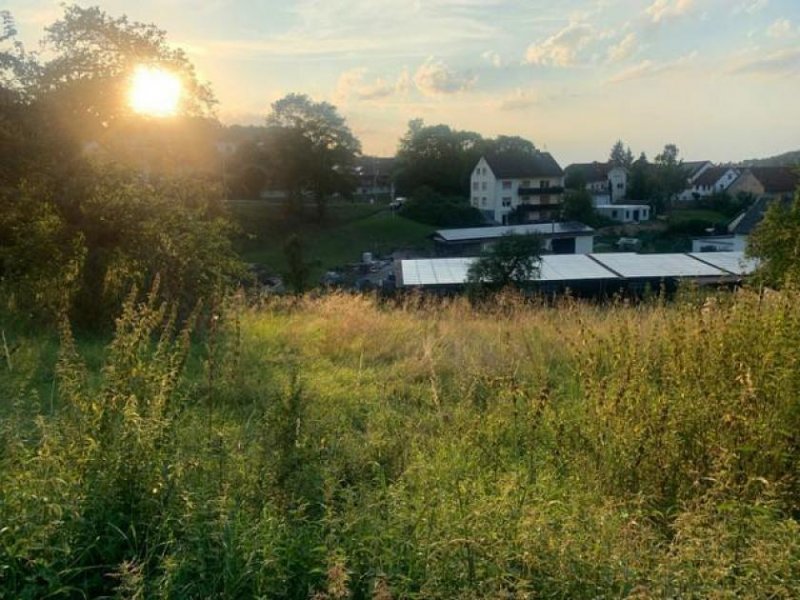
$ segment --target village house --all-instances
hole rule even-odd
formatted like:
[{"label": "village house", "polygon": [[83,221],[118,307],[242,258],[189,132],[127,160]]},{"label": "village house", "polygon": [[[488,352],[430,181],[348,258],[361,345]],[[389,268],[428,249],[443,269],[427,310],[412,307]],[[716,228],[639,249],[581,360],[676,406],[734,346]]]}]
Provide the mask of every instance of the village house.
[{"label": "village house", "polygon": [[741,175],[728,189],[728,193],[734,196],[741,194],[749,194],[758,199],[764,198],[773,199],[791,199],[800,184],[800,175],[796,169],[785,167],[752,167],[744,170]]},{"label": "village house", "polygon": [[368,200],[393,200],[395,195],[395,188],[392,179],[392,173],[394,166],[394,158],[384,158],[364,156],[359,158],[356,163],[355,172],[357,179],[357,185],[354,193],[355,199]]},{"label": "village house", "polygon": [[489,221],[508,226],[512,212],[518,213],[520,222],[541,222],[555,219],[560,212],[564,188],[564,172],[553,157],[549,153],[537,151],[531,154],[511,153],[483,156],[476,165],[471,176],[471,205],[481,211]]},{"label": "village house", "polygon": [[739,170],[729,166],[716,166],[705,169],[690,182],[691,187],[683,193],[681,199],[687,198],[687,194],[692,199],[716,194],[726,192],[729,188],[739,176]]},{"label": "village house", "polygon": [[594,162],[572,164],[566,168],[566,175],[568,179],[574,179],[581,182],[592,196],[592,202],[594,207],[618,203],[627,196],[627,171],[624,167],[616,166],[612,163],[604,163]]},{"label": "village house", "polygon": [[610,219],[622,223],[637,223],[650,220],[651,212],[651,207],[648,205],[634,204],[607,204],[594,207],[597,213]]}]

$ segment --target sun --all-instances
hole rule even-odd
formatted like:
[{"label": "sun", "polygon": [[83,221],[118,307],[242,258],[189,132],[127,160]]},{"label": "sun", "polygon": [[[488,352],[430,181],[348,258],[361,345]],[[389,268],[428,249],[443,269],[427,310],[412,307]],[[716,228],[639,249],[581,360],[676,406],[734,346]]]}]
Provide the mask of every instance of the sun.
[{"label": "sun", "polygon": [[132,78],[129,99],[129,103],[132,109],[139,114],[156,117],[169,117],[177,113],[182,91],[182,86],[178,77],[168,71],[157,67],[145,66],[139,66],[134,72]]}]

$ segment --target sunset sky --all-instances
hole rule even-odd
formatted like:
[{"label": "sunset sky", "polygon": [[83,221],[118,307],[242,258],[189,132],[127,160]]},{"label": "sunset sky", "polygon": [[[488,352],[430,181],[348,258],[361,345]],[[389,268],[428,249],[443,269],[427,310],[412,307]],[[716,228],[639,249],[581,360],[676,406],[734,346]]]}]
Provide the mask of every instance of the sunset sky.
[{"label": "sunset sky", "polygon": [[[800,0],[302,0],[298,1],[192,0],[115,0],[96,3],[110,13],[157,24],[168,31],[170,41],[186,50],[203,77],[211,82],[220,102],[218,115],[226,123],[261,124],[273,101],[291,91],[336,103],[369,154],[392,155],[410,118],[421,117],[429,124],[442,123],[487,135],[520,135],[551,151],[562,164],[605,158],[614,140],[620,138],[652,158],[667,141],[677,143],[686,159],[737,160],[800,149]],[[6,6],[16,18],[21,38],[31,48],[61,12],[56,0],[11,0]]]}]

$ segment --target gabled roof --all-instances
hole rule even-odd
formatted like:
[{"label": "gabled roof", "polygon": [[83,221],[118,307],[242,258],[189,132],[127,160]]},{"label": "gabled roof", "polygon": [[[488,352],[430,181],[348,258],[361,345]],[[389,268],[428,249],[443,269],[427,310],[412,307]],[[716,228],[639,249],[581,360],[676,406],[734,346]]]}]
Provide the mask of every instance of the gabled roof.
[{"label": "gabled roof", "polygon": [[698,171],[706,165],[710,163],[710,161],[685,161],[680,165],[684,171],[689,179],[690,179],[696,175]]},{"label": "gabled roof", "polygon": [[739,235],[750,235],[761,222],[770,206],[775,202],[779,202],[785,206],[790,206],[790,200],[769,198],[760,198],[746,211],[737,217],[729,226],[729,230],[732,234]]},{"label": "gabled roof", "polygon": [[766,193],[773,194],[790,193],[795,191],[800,183],[800,176],[797,169],[786,167],[753,167],[748,170],[761,184],[764,188]]},{"label": "gabled roof", "polygon": [[610,172],[617,166],[612,163],[605,163],[593,162],[591,163],[577,163],[569,165],[566,169],[566,174],[580,173],[586,183],[592,183],[606,181]]},{"label": "gabled roof", "polygon": [[550,153],[537,151],[533,154],[521,153],[504,153],[483,156],[497,179],[510,179],[544,177],[562,177],[564,172]]},{"label": "gabled roof", "polygon": [[718,167],[711,167],[705,171],[693,182],[695,186],[714,186],[728,171],[732,170],[732,167],[726,166],[720,166]]}]

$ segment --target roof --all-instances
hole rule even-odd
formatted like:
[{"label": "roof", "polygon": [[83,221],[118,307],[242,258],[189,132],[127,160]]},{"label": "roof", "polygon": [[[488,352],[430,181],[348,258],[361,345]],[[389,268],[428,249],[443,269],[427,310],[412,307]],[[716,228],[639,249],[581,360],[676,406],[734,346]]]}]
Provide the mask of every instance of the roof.
[{"label": "roof", "polygon": [[536,234],[545,236],[574,234],[587,235],[593,235],[595,230],[589,226],[576,222],[564,222],[562,223],[543,223],[507,226],[480,227],[438,230],[434,233],[435,238],[445,242],[455,242],[480,241],[500,238],[506,235],[527,235]]},{"label": "roof", "polygon": [[789,193],[794,192],[800,184],[800,176],[798,173],[798,169],[789,167],[754,167],[747,169],[761,184],[764,188],[766,193],[772,194]]},{"label": "roof", "polygon": [[[622,253],[579,255],[546,255],[541,257],[539,274],[532,280],[542,282],[564,282],[637,279],[659,279],[683,277],[708,278],[718,279],[734,276],[739,277],[753,273],[758,264],[758,260],[745,258],[743,252],[710,252],[686,254],[646,254]],[[402,286],[464,285],[467,281],[468,269],[477,258],[445,258],[433,259],[401,260]]]},{"label": "roof", "polygon": [[590,163],[577,163],[569,165],[566,169],[566,174],[580,173],[586,183],[592,183],[602,181],[606,181],[610,172],[617,166],[612,163],[605,163],[594,162]]},{"label": "roof", "polygon": [[737,217],[729,226],[730,233],[737,235],[749,235],[761,222],[770,206],[775,202],[779,202],[785,206],[790,204],[790,200],[770,198],[765,197],[759,199],[746,211]]},{"label": "roof", "polygon": [[621,209],[632,210],[651,209],[650,205],[644,204],[602,204],[596,206],[595,209]]},{"label": "roof", "polygon": [[712,161],[685,161],[681,163],[681,166],[688,178],[692,178],[697,172],[707,164]]},{"label": "roof", "polygon": [[712,167],[703,172],[693,183],[696,186],[712,186],[722,179],[722,177],[733,168],[729,166],[719,166],[717,167]]},{"label": "roof", "polygon": [[483,157],[489,165],[496,178],[503,179],[529,178],[540,177],[561,177],[564,173],[552,155],[546,152],[537,151],[532,154],[513,152],[488,155]]}]

